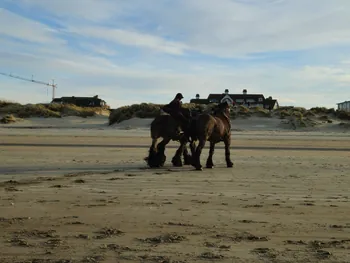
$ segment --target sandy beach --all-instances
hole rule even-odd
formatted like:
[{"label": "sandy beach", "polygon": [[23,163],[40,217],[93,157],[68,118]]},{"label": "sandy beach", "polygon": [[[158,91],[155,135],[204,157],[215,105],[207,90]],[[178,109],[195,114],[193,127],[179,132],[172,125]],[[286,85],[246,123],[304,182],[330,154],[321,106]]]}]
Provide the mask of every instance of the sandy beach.
[{"label": "sandy beach", "polygon": [[[0,262],[8,263],[122,262],[325,262],[350,262],[349,172],[350,168],[350,133],[328,126],[324,130],[302,131],[293,131],[273,126],[262,127],[260,123],[252,125],[236,122],[237,129],[233,131],[231,152],[234,168],[225,168],[223,144],[218,144],[214,156],[215,168],[196,171],[190,166],[172,167],[170,161],[178,144],[172,141],[166,150],[167,160],[165,168],[149,169],[143,159],[147,154],[150,141],[147,119],[137,125],[135,121],[107,127],[105,118],[90,119],[66,118],[54,127],[50,120],[33,120],[0,127]],[[202,156],[203,163],[208,155],[207,146]]]}]

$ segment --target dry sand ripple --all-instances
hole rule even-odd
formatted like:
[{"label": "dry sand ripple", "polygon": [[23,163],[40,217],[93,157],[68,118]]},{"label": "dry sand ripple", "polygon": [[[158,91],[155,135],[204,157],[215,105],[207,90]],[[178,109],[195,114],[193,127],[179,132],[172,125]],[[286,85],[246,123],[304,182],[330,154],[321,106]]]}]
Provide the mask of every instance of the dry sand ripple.
[{"label": "dry sand ripple", "polygon": [[[309,151],[235,150],[233,145],[232,156],[235,166],[231,169],[225,168],[223,149],[217,149],[214,156],[215,168],[197,172],[190,167],[172,168],[168,162],[176,149],[167,149],[167,166],[161,169],[147,169],[143,161],[148,149],[88,147],[50,147],[0,146],[0,154],[2,174],[0,178],[0,262],[62,263],[73,262],[289,262],[349,262],[350,235],[349,202],[349,151]],[[309,147],[341,147],[336,137],[329,137],[319,141],[311,136],[308,140]],[[75,136],[56,137],[56,143],[75,143],[81,139]],[[297,139],[291,138],[281,141],[270,139],[276,145],[293,145]],[[45,138],[26,136],[27,143],[45,143]],[[252,146],[260,147],[265,143],[258,140],[250,141]],[[115,144],[125,144],[125,138],[113,138]],[[90,138],[90,143],[101,143],[102,138]],[[343,139],[342,146],[349,144],[349,140]],[[2,141],[7,141],[11,137],[1,136]],[[206,149],[203,153],[203,162],[208,154]]]}]

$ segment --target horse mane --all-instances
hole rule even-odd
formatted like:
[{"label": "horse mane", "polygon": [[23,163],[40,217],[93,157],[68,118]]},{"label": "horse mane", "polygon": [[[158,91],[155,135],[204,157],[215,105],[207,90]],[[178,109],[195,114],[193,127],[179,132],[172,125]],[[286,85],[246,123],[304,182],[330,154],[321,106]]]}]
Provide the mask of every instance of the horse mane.
[{"label": "horse mane", "polygon": [[227,121],[230,128],[231,128],[231,125],[230,118],[225,112],[223,107],[223,103],[221,103],[217,105],[216,106],[213,110],[213,114],[211,114],[215,117],[218,117],[223,116],[226,120]]}]

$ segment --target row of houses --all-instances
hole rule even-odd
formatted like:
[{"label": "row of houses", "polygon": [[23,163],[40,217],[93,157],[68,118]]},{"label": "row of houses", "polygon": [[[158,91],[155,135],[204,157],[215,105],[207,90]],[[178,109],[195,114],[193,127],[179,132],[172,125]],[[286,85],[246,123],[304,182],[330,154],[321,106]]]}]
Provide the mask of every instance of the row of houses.
[{"label": "row of houses", "polygon": [[[245,88],[241,94],[230,94],[228,89],[225,89],[224,93],[217,93],[209,94],[207,98],[200,98],[200,94],[196,94],[195,98],[191,99],[189,103],[202,104],[207,104],[216,103],[227,102],[233,105],[243,105],[249,107],[256,106],[271,110],[279,107],[278,101],[270,96],[266,98],[263,94],[249,94]],[[51,103],[66,104],[71,104],[82,107],[99,107],[104,108],[108,107],[106,101],[98,97],[98,95],[91,97],[74,97],[76,96],[56,98],[51,101]],[[339,110],[350,111],[350,101],[345,101],[337,104]]]},{"label": "row of houses", "polygon": [[209,94],[207,98],[201,99],[199,94],[196,94],[196,98],[190,100],[190,103],[201,104],[219,103],[226,102],[230,104],[237,105],[241,105],[249,107],[252,106],[256,106],[271,110],[279,107],[278,101],[270,96],[266,98],[263,94],[249,94],[245,88],[241,94],[230,94],[228,89],[225,89],[224,93],[214,94]]},{"label": "row of houses", "polygon": [[[204,99],[200,99],[199,93],[197,94],[195,99],[191,99],[189,103],[201,104],[205,104],[225,102],[236,105],[253,106],[259,106],[268,109],[274,109],[279,106],[277,100],[271,97],[265,98],[263,94],[248,94],[246,89],[243,90],[243,94],[229,94],[229,91],[226,89],[224,93],[220,94],[209,94],[208,98]],[[106,107],[107,105],[106,101],[101,99],[97,95],[92,97],[74,97],[76,96],[68,97],[55,98],[50,103],[65,104],[73,104],[77,106],[84,107]]]}]

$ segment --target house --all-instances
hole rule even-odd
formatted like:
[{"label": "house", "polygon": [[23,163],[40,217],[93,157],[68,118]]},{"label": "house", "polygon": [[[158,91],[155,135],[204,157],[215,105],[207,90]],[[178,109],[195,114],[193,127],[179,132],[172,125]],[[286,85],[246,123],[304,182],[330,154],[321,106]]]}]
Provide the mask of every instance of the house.
[{"label": "house", "polygon": [[107,107],[107,105],[105,101],[99,98],[98,99],[98,95],[91,97],[76,97],[74,96],[70,97],[66,97],[56,98],[51,101],[51,103],[66,104],[71,104],[82,107]]},{"label": "house", "polygon": [[350,101],[343,101],[345,102],[337,103],[338,107],[338,110],[341,110],[350,112]]},{"label": "house", "polygon": [[227,101],[228,103],[236,105],[253,106],[257,106],[262,107],[268,109],[274,109],[279,107],[278,103],[276,99],[272,99],[272,97],[265,98],[263,94],[248,94],[246,89],[244,89],[242,94],[229,94],[229,90],[227,88],[224,93],[220,94],[209,94],[208,99],[201,99],[198,93],[195,99],[191,99],[189,103],[202,104],[219,103]]}]

